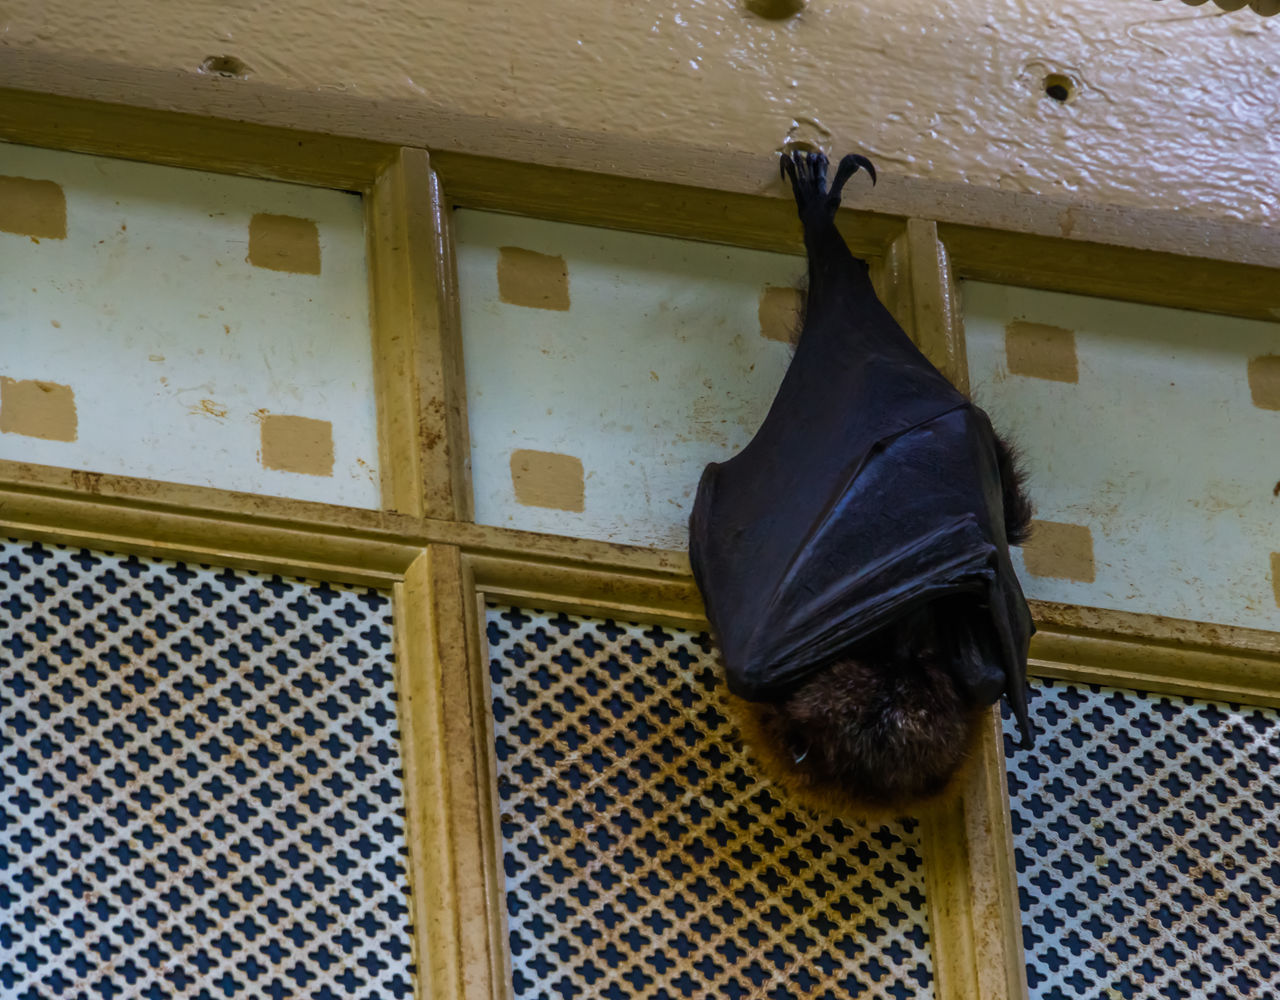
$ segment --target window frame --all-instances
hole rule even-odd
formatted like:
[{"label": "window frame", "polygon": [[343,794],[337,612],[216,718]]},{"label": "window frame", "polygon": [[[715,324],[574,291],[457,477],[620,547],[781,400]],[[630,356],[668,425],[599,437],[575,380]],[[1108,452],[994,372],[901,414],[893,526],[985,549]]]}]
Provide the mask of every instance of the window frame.
[{"label": "window frame", "polygon": [[[629,164],[630,176],[449,149],[433,152],[396,143],[266,126],[220,117],[182,114],[31,92],[0,90],[0,140],[357,191],[365,198],[383,509],[371,511],[15,462],[0,462],[0,525],[20,537],[384,587],[393,593],[419,996],[510,998],[483,626],[486,600],[699,628],[707,627],[684,551],[651,550],[474,524],[451,212],[464,207],[800,254],[800,233],[780,185],[758,191],[743,171],[726,170],[722,189],[670,182],[668,162]],[[1188,220],[1169,213],[1090,207],[1055,199],[889,177],[839,217],[854,252],[871,258],[879,293],[921,348],[964,390],[968,378],[956,280],[970,278],[1277,320],[1267,287],[1280,287],[1280,235],[1255,226]],[[1027,996],[999,715],[993,711],[974,759],[952,792],[921,814],[937,998]],[[1038,677],[1280,706],[1280,634],[1033,601],[1037,632],[1029,672]],[[680,177],[716,178],[706,154],[688,149],[677,164]]]}]

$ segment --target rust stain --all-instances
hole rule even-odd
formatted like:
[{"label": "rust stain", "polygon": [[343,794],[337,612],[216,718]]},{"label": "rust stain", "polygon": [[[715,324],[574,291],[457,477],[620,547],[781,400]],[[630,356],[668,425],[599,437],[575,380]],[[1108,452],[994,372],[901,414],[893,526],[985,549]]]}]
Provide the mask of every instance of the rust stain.
[{"label": "rust stain", "polygon": [[510,459],[511,476],[517,502],[523,505],[577,512],[584,511],[584,472],[581,460],[573,456],[557,453],[522,449],[513,452]]},{"label": "rust stain", "polygon": [[249,224],[249,249],[246,260],[257,267],[290,273],[317,274],[321,273],[321,256],[316,223],[310,220],[289,216],[261,213],[253,215]]},{"label": "rust stain", "polygon": [[103,477],[102,473],[80,470],[71,470],[70,474],[73,487],[80,491],[95,494],[100,493]]},{"label": "rust stain", "polygon": [[1092,533],[1088,526],[1068,523],[1036,520],[1032,526],[1031,540],[1023,547],[1024,560],[1027,569],[1032,575],[1092,583],[1096,578]]},{"label": "rust stain", "polygon": [[66,200],[62,187],[53,181],[0,175],[0,231],[31,237],[37,244],[39,238],[66,239]]},{"label": "rust stain", "polygon": [[1266,355],[1250,359],[1248,366],[1248,380],[1253,404],[1260,408],[1271,410],[1280,410],[1280,355]]},{"label": "rust stain", "polygon": [[714,396],[700,396],[694,399],[692,406],[691,420],[688,426],[690,433],[681,437],[685,441],[696,441],[710,443],[722,447],[728,446],[728,419],[722,416],[723,400]]},{"label": "rust stain", "polygon": [[333,476],[334,452],[331,422],[298,416],[266,413],[260,410],[257,414],[261,422],[261,461],[264,468],[317,476]]},{"label": "rust stain", "polygon": [[800,290],[792,287],[766,286],[759,295],[758,318],[761,336],[767,339],[793,345],[798,341],[804,300],[804,295]]},{"label": "rust stain", "polygon": [[1008,370],[1013,374],[1071,383],[1078,382],[1078,362],[1073,331],[1065,328],[1019,320],[1007,323],[1005,330],[1005,343]]},{"label": "rust stain", "polygon": [[1273,552],[1270,556],[1271,572],[1274,596],[1276,604],[1280,608],[1280,552]]},{"label": "rust stain", "polygon": [[0,376],[0,432],[13,433],[41,439],[68,442],[76,440],[78,431],[77,413],[74,392],[70,386],[38,380],[19,380]]},{"label": "rust stain", "polygon": [[500,300],[511,305],[559,311],[570,310],[569,277],[566,263],[562,257],[544,254],[517,247],[506,246],[500,247],[497,274]]},{"label": "rust stain", "polygon": [[226,417],[228,413],[227,408],[210,399],[201,399],[198,404],[193,404],[188,407],[189,412],[198,415],[206,415],[221,419]]}]

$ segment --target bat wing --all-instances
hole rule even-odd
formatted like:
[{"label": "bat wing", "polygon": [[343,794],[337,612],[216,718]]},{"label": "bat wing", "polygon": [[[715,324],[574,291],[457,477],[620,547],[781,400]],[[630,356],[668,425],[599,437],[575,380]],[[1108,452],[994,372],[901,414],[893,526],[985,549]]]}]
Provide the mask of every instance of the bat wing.
[{"label": "bat wing", "polygon": [[917,349],[876,298],[863,263],[850,255],[832,222],[826,232],[805,219],[811,260],[808,312],[794,358],[766,419],[752,441],[733,459],[708,466],[701,479],[690,526],[690,559],[722,652],[731,689],[747,699],[766,700],[790,688],[857,641],[935,600],[965,595],[975,608],[969,651],[956,665],[956,680],[976,703],[988,704],[1007,693],[1025,734],[1025,664],[1033,625],[1009,558],[994,432],[985,414],[952,386]]}]

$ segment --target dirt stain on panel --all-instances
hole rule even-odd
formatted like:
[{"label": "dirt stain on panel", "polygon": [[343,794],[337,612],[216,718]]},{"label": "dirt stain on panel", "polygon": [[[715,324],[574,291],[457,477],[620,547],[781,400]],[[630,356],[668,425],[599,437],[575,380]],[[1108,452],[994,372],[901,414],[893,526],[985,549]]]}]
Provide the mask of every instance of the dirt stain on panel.
[{"label": "dirt stain on panel", "polygon": [[1013,374],[1071,383],[1078,383],[1078,363],[1074,332],[1065,328],[1019,320],[1007,323],[1005,330],[1005,343],[1008,370]]},{"label": "dirt stain on panel", "polygon": [[210,399],[201,399],[199,403],[188,406],[188,411],[196,415],[209,416],[220,419],[226,418],[228,414],[228,409],[215,401]]},{"label": "dirt stain on panel", "polygon": [[544,254],[517,247],[506,246],[498,248],[500,253],[497,269],[500,301],[519,306],[559,311],[570,310],[569,283],[567,265],[562,257]]},{"label": "dirt stain on panel", "polygon": [[62,187],[53,181],[0,175],[0,230],[34,238],[66,239],[66,201]]},{"label": "dirt stain on panel", "polygon": [[1280,410],[1280,355],[1266,355],[1250,359],[1248,366],[1248,380],[1253,404],[1260,408],[1271,410]]},{"label": "dirt stain on panel", "polygon": [[523,505],[577,512],[584,511],[584,471],[581,459],[569,455],[533,450],[516,450],[511,454],[510,465],[512,481],[517,502]]},{"label": "dirt stain on panel", "polygon": [[1274,595],[1277,606],[1280,607],[1280,552],[1273,552],[1270,557],[1272,581]]},{"label": "dirt stain on panel", "polygon": [[799,337],[804,298],[801,290],[789,287],[766,286],[761,293],[759,300],[758,315],[761,336],[771,340],[794,345]]},{"label": "dirt stain on panel", "polygon": [[77,439],[78,425],[74,392],[70,386],[39,380],[19,380],[0,376],[0,432],[13,433],[47,440],[71,442]]},{"label": "dirt stain on panel", "polygon": [[253,215],[249,225],[249,250],[246,260],[255,266],[278,271],[307,274],[321,274],[321,256],[316,223],[310,220],[289,216],[261,213]]},{"label": "dirt stain on panel", "polygon": [[1023,548],[1024,559],[1027,570],[1033,575],[1090,583],[1095,580],[1095,565],[1091,530],[1088,526],[1068,523],[1037,520],[1033,523],[1031,539]]},{"label": "dirt stain on panel", "polygon": [[298,416],[274,414],[264,414],[261,418],[261,461],[264,468],[317,476],[333,476],[334,450],[331,422]]}]

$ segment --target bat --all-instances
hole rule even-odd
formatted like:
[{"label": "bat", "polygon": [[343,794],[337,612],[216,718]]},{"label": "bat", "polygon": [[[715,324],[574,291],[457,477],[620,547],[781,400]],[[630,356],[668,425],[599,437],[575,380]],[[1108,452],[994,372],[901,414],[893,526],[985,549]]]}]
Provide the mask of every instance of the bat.
[{"label": "bat", "polygon": [[822,800],[895,808],[939,793],[967,759],[987,707],[1004,695],[1017,718],[1024,748],[1033,742],[1025,694],[1027,649],[1034,626],[1010,560],[1009,546],[1026,540],[1032,512],[1012,448],[996,435],[986,414],[953,386],[919,351],[875,295],[866,263],[853,256],[834,224],[842,188],[860,168],[876,179],[871,161],[853,154],[842,159],[828,192],[826,156],[798,151],[781,157],[781,171],[792,185],[807,251],[809,278],[804,319],[792,362],[760,430],[735,457],[705,467],[690,520],[690,560],[720,650],[730,693],[748,702],[753,717],[744,734],[766,766]]}]

